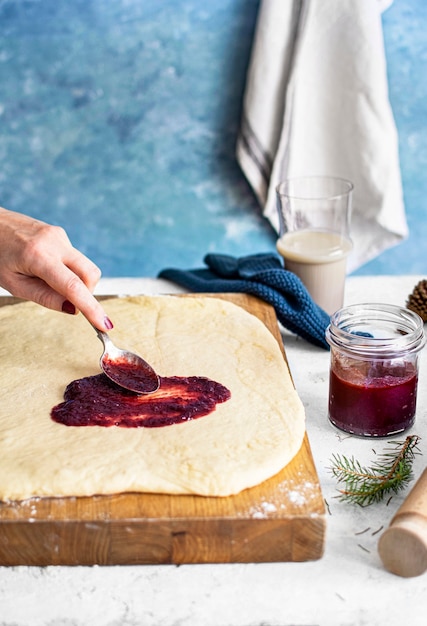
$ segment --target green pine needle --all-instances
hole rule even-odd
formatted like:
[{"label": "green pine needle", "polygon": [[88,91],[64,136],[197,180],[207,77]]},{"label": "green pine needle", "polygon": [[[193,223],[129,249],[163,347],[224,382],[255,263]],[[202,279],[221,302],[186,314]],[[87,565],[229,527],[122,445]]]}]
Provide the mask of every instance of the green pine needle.
[{"label": "green pine needle", "polygon": [[388,494],[397,493],[406,487],[413,477],[412,467],[415,454],[419,454],[418,444],[421,438],[416,435],[410,435],[404,441],[388,442],[394,446],[385,450],[371,467],[363,467],[354,457],[348,458],[340,454],[333,455],[330,470],[340,483],[345,483],[345,488],[339,491],[339,499],[364,506],[381,501]]}]

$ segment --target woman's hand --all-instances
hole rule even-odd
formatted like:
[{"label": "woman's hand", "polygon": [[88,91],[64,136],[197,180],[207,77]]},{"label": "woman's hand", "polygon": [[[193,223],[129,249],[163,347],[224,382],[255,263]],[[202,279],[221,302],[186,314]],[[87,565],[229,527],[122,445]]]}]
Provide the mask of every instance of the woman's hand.
[{"label": "woman's hand", "polygon": [[0,285],[16,297],[31,300],[50,309],[71,314],[81,311],[92,324],[100,330],[110,330],[112,326],[101,305],[94,297],[92,293],[101,276],[100,268],[72,246],[65,231],[60,227],[50,225],[19,213],[0,208]]}]

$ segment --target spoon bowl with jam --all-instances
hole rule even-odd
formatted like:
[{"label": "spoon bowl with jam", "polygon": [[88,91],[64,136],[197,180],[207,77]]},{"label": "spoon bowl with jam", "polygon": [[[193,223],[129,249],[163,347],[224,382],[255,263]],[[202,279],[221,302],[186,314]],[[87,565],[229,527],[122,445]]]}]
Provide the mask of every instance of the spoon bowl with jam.
[{"label": "spoon bowl with jam", "polygon": [[100,367],[108,378],[121,387],[138,394],[147,394],[155,392],[160,387],[160,381],[159,377],[150,364],[138,355],[129,351],[118,348],[112,341],[108,334],[93,327],[102,343],[103,343],[104,349],[100,359]]}]

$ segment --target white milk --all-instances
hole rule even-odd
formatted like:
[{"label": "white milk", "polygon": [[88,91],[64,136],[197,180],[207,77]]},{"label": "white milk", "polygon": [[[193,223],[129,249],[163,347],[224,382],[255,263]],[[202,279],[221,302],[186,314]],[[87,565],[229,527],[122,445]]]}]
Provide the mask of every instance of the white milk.
[{"label": "white milk", "polygon": [[343,306],[347,257],[352,248],[352,242],[336,233],[325,231],[308,229],[285,233],[277,242],[277,250],[285,258],[285,268],[294,273],[302,280],[315,302],[330,315]]}]

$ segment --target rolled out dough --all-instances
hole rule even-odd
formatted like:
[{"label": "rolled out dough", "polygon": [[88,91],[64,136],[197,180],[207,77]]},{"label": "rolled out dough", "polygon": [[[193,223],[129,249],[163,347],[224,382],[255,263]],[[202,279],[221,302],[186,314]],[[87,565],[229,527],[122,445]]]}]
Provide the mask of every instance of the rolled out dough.
[{"label": "rolled out dough", "polygon": [[233,303],[212,297],[139,296],[104,300],[105,310],[116,325],[110,336],[118,346],[134,350],[150,362],[161,376],[206,376],[226,386],[232,397],[206,416],[180,424],[157,428],[71,427],[56,423],[50,417],[51,408],[62,401],[65,388],[72,380],[99,373],[99,358],[102,347],[93,330],[83,316],[72,317],[56,313],[29,302],[0,308],[1,403],[0,408],[0,500],[20,500],[35,496],[77,496],[126,492],[190,493],[211,496],[227,496],[260,483],[280,471],[298,453],[305,433],[304,409],[292,383],[288,369],[275,338],[260,320]]}]

